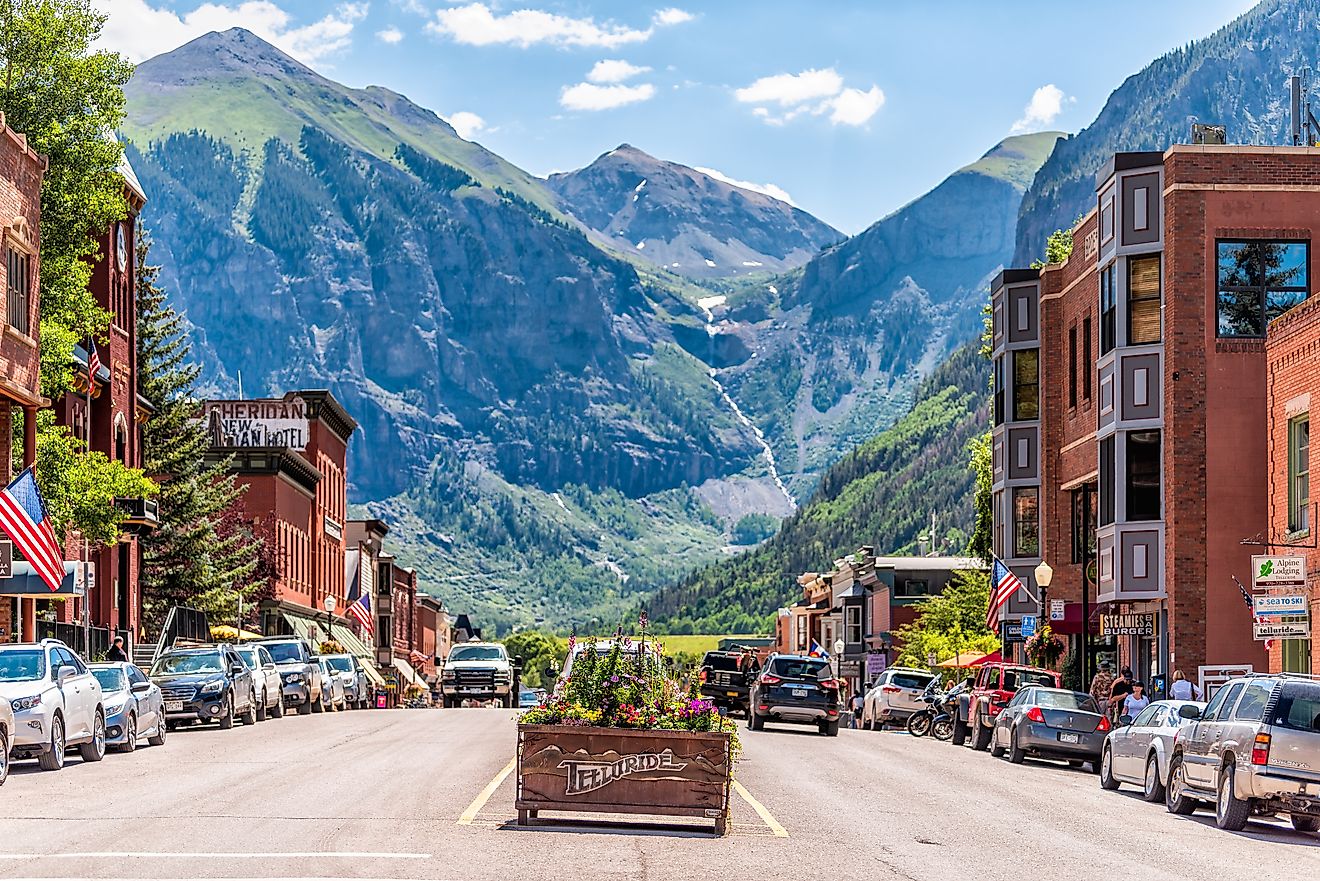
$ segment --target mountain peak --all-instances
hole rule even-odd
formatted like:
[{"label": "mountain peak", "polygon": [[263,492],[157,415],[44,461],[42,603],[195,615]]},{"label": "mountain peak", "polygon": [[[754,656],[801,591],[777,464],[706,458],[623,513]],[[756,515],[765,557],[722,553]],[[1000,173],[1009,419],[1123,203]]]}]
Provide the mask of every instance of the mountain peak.
[{"label": "mountain peak", "polygon": [[[322,79],[320,75],[279,48],[244,28],[235,27],[224,31],[208,32],[167,53],[151,58],[139,65],[139,77],[151,80],[161,85],[183,85],[221,73],[247,77],[265,78],[274,76]],[[141,77],[143,70],[148,76]]]}]

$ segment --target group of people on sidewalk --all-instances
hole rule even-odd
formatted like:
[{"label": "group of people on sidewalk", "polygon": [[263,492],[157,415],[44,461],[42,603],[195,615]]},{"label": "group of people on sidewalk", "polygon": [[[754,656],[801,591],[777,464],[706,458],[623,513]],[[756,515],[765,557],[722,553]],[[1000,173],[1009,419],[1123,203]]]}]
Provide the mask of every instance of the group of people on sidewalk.
[{"label": "group of people on sidewalk", "polygon": [[[1090,687],[1090,694],[1104,714],[1113,722],[1125,715],[1133,719],[1152,702],[1146,691],[1144,684],[1134,678],[1130,667],[1123,667],[1117,677],[1112,673],[1112,664],[1107,660],[1101,660],[1099,670],[1093,678]],[[1177,670],[1169,689],[1169,698],[1179,700],[1201,700],[1201,689],[1186,678],[1182,670]]]}]

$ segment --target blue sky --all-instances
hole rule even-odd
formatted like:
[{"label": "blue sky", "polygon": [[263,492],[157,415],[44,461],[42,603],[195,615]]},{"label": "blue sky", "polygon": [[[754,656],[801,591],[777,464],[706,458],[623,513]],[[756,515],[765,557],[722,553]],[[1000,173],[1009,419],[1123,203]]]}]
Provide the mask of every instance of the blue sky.
[{"label": "blue sky", "polygon": [[[770,186],[844,232],[854,233],[930,188],[1014,131],[1084,128],[1122,80],[1168,50],[1209,34],[1253,5],[1249,0],[1112,0],[1102,5],[1028,1],[1007,2],[825,2],[821,0],[699,3],[669,0],[648,4],[578,0],[484,0],[93,0],[111,15],[102,42],[138,60],[172,49],[203,32],[245,25],[330,77],[353,86],[384,85],[449,118],[461,132],[537,175],[579,167],[624,141],[663,158],[717,171],[731,179]],[[1131,18],[1144,20],[1145,28],[1118,31],[1105,25]]]}]

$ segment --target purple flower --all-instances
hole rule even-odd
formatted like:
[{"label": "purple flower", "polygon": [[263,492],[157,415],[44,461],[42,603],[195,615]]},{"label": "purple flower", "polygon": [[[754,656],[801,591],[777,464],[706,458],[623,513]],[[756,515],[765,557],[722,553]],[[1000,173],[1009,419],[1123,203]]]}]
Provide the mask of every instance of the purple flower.
[{"label": "purple flower", "polygon": [[610,679],[611,683],[617,683],[620,681],[620,677],[617,675],[612,675]]}]

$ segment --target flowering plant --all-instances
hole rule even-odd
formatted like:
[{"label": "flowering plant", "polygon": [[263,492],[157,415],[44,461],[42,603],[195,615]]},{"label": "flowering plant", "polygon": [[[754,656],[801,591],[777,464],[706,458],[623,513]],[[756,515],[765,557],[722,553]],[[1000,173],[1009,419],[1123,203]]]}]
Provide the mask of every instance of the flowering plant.
[{"label": "flowering plant", "polygon": [[1031,636],[1025,643],[1025,650],[1028,657],[1033,663],[1047,667],[1053,667],[1062,655],[1065,647],[1062,641],[1054,634],[1048,625],[1043,627]]},{"label": "flowering plant", "polygon": [[[658,730],[725,732],[731,734],[735,755],[739,747],[736,724],[722,715],[712,703],[700,699],[693,688],[685,688],[661,669],[662,646],[647,646],[646,622],[644,618],[639,623],[638,645],[634,647],[632,638],[619,635],[608,652],[598,651],[595,640],[590,640],[584,650],[575,655],[569,676],[539,706],[522,714],[519,720],[531,724],[571,725]],[[573,653],[577,639],[569,639],[569,653]]]}]

